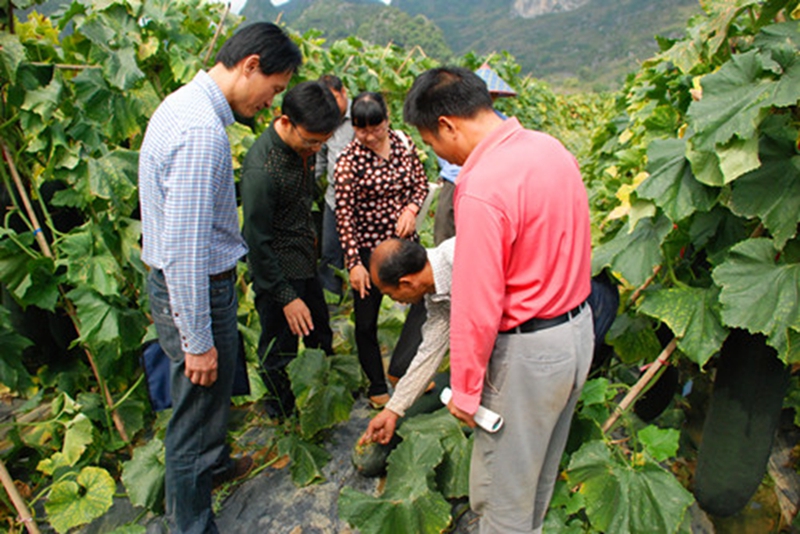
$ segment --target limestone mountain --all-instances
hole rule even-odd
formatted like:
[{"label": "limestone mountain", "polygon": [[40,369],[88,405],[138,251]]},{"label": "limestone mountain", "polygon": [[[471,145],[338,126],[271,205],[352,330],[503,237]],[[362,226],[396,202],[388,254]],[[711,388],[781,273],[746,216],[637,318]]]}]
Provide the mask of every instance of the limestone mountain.
[{"label": "limestone mountain", "polygon": [[677,37],[682,35],[689,17],[702,13],[697,0],[393,0],[388,7],[377,0],[292,0],[276,8],[267,0],[248,0],[242,12],[248,19],[274,20],[280,12],[282,19],[296,30],[303,32],[313,27],[322,31],[326,38],[333,40],[349,35],[356,35],[377,44],[396,43],[408,48],[419,45],[428,55],[444,61],[471,51],[483,55],[506,50],[513,55],[526,73],[555,84],[602,90],[618,88],[627,73],[635,70],[640,62],[657,52],[656,36]]},{"label": "limestone mountain", "polygon": [[523,18],[533,18],[540,15],[551,13],[572,11],[588,3],[590,0],[514,0],[513,5],[513,10]]}]

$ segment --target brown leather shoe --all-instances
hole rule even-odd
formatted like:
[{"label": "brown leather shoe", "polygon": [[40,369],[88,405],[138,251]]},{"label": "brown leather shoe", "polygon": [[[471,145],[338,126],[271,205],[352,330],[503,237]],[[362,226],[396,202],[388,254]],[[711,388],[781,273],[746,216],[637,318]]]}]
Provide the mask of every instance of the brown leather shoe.
[{"label": "brown leather shoe", "polygon": [[212,480],[212,489],[216,489],[223,484],[240,480],[245,478],[252,470],[254,466],[254,461],[252,456],[246,455],[239,458],[235,459],[233,464],[229,470],[213,477]]}]

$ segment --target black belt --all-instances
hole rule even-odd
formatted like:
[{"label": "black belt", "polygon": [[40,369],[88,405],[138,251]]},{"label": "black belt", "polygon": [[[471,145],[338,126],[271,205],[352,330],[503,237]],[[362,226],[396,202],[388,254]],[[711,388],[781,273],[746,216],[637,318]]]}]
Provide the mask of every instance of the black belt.
[{"label": "black belt", "polygon": [[500,334],[529,333],[557,326],[567,322],[580,314],[587,305],[586,300],[573,309],[556,317],[544,319],[540,318],[532,318],[514,328],[505,331],[501,331]]},{"label": "black belt", "polygon": [[230,269],[221,273],[209,275],[209,281],[222,281],[226,280],[230,278],[234,278],[236,274],[236,268],[235,266]]}]

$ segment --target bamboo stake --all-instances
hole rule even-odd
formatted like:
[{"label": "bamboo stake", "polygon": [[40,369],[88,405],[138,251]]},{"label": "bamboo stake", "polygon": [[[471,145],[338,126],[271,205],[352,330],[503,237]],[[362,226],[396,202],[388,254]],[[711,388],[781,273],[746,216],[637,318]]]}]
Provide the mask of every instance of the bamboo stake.
[{"label": "bamboo stake", "polygon": [[229,1],[226,5],[224,12],[222,16],[219,24],[213,37],[203,62],[204,67],[206,66],[210,58],[211,54],[220,35],[226,19],[231,7],[231,3]]},{"label": "bamboo stake", "polygon": [[[34,227],[33,233],[44,255],[52,260],[54,256],[44,236],[26,190],[22,182],[11,155],[5,143],[0,140],[0,147],[18,191],[31,223]],[[103,393],[108,406],[113,407],[114,403],[91,353],[85,345],[83,348],[94,374]],[[68,314],[77,332],[80,337],[80,329],[76,311],[71,301],[66,298],[63,290],[59,285],[59,290],[63,297]],[[112,408],[111,413],[114,424],[121,437],[126,443],[130,442],[122,420],[117,410]]]},{"label": "bamboo stake", "polygon": [[31,515],[24,500],[21,496],[2,460],[0,458],[0,478],[4,487],[12,502],[18,514],[18,521],[24,524],[30,534],[40,534],[38,527]]},{"label": "bamboo stake", "polygon": [[3,156],[9,166],[12,178],[21,196],[24,206],[32,225],[34,226],[33,232],[36,240],[45,256],[49,258],[53,258],[52,252],[43,234],[39,223],[28,196],[23,185],[20,177],[14,164],[10,153],[5,143],[1,143]]},{"label": "bamboo stake", "polygon": [[662,269],[663,265],[657,265],[653,270],[653,274],[638,288],[634,292],[631,296],[628,301],[628,307],[634,304],[641,294],[656,278]]},{"label": "bamboo stake", "polygon": [[65,64],[41,62],[30,62],[29,65],[40,66],[51,66],[57,69],[66,70],[76,70],[76,71],[88,69],[98,69],[103,68],[99,65],[93,65],[71,64]]},{"label": "bamboo stake", "polygon": [[660,369],[667,363],[670,357],[675,350],[677,345],[677,338],[673,338],[667,346],[663,350],[655,361],[651,364],[646,372],[637,382],[614,410],[611,416],[605,422],[602,427],[602,432],[606,433],[611,428],[621,415],[649,383]]}]

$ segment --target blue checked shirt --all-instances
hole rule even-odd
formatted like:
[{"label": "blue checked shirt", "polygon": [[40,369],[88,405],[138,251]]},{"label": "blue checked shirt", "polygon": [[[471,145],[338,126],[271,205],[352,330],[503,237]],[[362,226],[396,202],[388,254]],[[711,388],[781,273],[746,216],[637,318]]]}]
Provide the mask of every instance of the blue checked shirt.
[{"label": "blue checked shirt", "polygon": [[225,128],[234,122],[233,113],[223,93],[207,73],[200,71],[192,81],[166,98],[153,115],[149,123],[139,155],[139,187],[143,240],[142,260],[153,268],[163,270],[169,291],[173,317],[181,335],[184,353],[203,354],[213,346],[209,297],[209,276],[230,270],[248,251],[240,233],[235,194],[230,145]]}]

